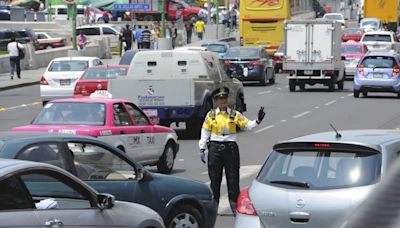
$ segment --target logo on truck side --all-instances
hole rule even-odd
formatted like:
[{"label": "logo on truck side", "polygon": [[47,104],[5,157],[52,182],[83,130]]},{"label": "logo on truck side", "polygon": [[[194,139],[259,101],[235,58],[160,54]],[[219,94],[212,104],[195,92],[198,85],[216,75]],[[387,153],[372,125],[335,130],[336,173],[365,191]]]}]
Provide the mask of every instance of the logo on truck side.
[{"label": "logo on truck side", "polygon": [[154,95],[155,91],[152,85],[150,85],[147,91],[148,95]]}]

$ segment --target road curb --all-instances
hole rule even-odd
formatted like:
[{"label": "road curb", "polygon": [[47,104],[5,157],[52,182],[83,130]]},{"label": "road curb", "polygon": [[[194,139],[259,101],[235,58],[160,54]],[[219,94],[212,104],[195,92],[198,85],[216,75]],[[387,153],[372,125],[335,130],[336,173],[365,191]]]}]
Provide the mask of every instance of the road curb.
[{"label": "road curb", "polygon": [[0,87],[0,91],[2,91],[14,89],[28,86],[35,85],[40,83],[40,81],[36,81],[32,82],[28,82],[12,85],[8,86]]}]

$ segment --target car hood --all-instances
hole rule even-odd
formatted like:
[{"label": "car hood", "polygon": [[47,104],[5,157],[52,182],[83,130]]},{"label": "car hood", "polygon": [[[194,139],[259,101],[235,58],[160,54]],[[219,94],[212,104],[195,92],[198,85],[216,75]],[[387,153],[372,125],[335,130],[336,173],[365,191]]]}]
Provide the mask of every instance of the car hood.
[{"label": "car hood", "polygon": [[34,125],[33,124],[29,125],[12,128],[11,131],[18,132],[48,132],[73,134],[91,136],[97,136],[101,135],[101,131],[104,130],[104,126],[99,126],[77,125]]}]

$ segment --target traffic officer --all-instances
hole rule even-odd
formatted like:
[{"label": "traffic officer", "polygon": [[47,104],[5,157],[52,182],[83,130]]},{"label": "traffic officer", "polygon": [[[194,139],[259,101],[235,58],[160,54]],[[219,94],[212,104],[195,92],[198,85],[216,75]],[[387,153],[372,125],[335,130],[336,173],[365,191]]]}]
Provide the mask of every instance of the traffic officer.
[{"label": "traffic officer", "polygon": [[235,216],[237,202],[236,202],[239,195],[239,175],[240,159],[238,147],[236,140],[237,127],[243,130],[251,130],[258,125],[263,119],[265,115],[264,109],[262,106],[259,111],[257,120],[249,120],[239,112],[228,107],[228,101],[229,89],[225,87],[222,87],[212,92],[212,96],[217,107],[208,112],[202,127],[201,134],[201,138],[199,142],[201,162],[206,163],[205,158],[205,152],[208,147],[208,171],[211,182],[211,187],[217,204],[219,203],[220,193],[220,187],[222,179],[223,170],[224,168],[228,187],[228,194],[230,205]]}]

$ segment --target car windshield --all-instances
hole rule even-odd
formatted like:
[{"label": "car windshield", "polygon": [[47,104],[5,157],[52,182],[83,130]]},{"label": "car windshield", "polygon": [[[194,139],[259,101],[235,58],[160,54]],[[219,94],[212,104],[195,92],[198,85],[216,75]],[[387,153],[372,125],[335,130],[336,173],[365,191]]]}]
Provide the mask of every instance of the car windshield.
[{"label": "car windshield", "polygon": [[324,18],[330,20],[343,20],[343,17],[340,15],[325,15]]},{"label": "car windshield", "polygon": [[222,53],[226,52],[226,47],[224,45],[216,44],[210,44],[206,46],[208,51],[220,53]]},{"label": "car windshield", "polygon": [[395,65],[395,61],[392,57],[384,56],[369,56],[365,58],[364,58],[361,64],[365,67],[368,68],[393,68]]},{"label": "car windshield", "polygon": [[227,50],[226,57],[231,58],[250,58],[259,57],[259,49],[251,48],[231,48]]},{"label": "car windshield", "polygon": [[387,34],[366,34],[363,39],[362,41],[365,42],[371,41],[386,42],[391,42],[391,36]]},{"label": "car windshield", "polygon": [[105,121],[105,105],[100,103],[73,102],[48,102],[41,111],[33,121],[32,124],[41,125],[104,125]]},{"label": "car windshield", "polygon": [[121,58],[119,62],[119,65],[130,65],[130,62],[131,64],[133,58],[136,53],[137,52],[130,51],[128,51],[124,53]]},{"label": "car windshield", "polygon": [[347,54],[358,53],[362,53],[362,47],[358,45],[345,45],[341,47],[342,54],[343,53]]},{"label": "car windshield", "polygon": [[343,151],[337,150],[333,151],[323,150],[319,151],[297,150],[289,151],[273,151],[260,172],[257,178],[260,183],[288,188],[299,187],[322,190],[327,189],[334,189],[363,186],[374,184],[380,178],[381,157],[379,153],[375,153],[364,151],[357,152],[355,151]]},{"label": "car windshield", "polygon": [[360,29],[346,29],[343,31],[344,35],[360,35],[362,34],[362,30]]},{"label": "car windshield", "polygon": [[127,69],[122,67],[120,68],[90,68],[86,70],[81,79],[92,80],[107,79],[111,79],[116,78],[122,76],[126,76],[127,70]]},{"label": "car windshield", "polygon": [[74,60],[69,60],[67,61],[53,61],[50,66],[48,70],[48,71],[53,72],[72,71],[85,71],[89,64],[88,61],[80,60],[82,61]]}]

